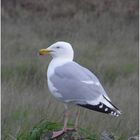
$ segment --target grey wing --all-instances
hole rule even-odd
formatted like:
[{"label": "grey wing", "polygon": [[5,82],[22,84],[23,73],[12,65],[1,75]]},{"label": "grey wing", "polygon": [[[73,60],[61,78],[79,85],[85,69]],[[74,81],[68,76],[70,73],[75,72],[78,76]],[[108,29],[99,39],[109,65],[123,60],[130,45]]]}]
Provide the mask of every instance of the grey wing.
[{"label": "grey wing", "polygon": [[[90,78],[94,81],[98,81],[100,83],[97,77],[89,70],[83,67],[82,67],[86,74],[90,76]],[[102,93],[110,102],[110,98],[109,98],[101,84],[97,85],[100,86],[101,91],[102,89]]]},{"label": "grey wing", "polygon": [[50,77],[50,80],[57,91],[58,93],[62,95],[62,100],[66,102],[72,102],[78,104],[78,103],[82,104],[86,104],[89,101],[93,101],[97,99],[100,95],[102,95],[106,94],[99,81],[96,77],[95,75],[94,75],[86,69],[82,67],[78,64],[73,62],[70,62],[68,63],[55,69],[55,73]]}]

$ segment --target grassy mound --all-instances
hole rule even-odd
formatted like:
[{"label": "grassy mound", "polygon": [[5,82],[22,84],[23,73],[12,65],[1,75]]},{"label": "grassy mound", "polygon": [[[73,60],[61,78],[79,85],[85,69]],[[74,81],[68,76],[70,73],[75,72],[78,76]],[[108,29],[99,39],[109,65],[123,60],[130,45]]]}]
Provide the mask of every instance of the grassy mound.
[{"label": "grassy mound", "polygon": [[[41,121],[33,127],[33,129],[29,132],[28,130],[28,132],[23,130],[18,132],[16,139],[19,140],[42,140],[43,136],[47,134],[49,138],[50,137],[51,137],[53,131],[55,131],[60,130],[62,126],[58,123],[52,122],[47,121],[49,120],[43,120]],[[78,132],[76,132],[87,140],[96,140],[97,138],[98,137],[94,134],[93,134],[87,130],[83,129],[80,128]]]}]

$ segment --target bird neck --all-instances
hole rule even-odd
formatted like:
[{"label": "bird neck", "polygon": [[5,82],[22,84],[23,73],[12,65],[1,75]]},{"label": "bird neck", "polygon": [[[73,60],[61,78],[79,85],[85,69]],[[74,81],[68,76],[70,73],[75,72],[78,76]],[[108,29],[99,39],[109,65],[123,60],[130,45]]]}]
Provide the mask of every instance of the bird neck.
[{"label": "bird neck", "polygon": [[73,61],[73,59],[67,58],[55,57],[57,58],[53,58],[51,62],[51,65],[53,65],[57,66],[65,64],[65,63]]}]

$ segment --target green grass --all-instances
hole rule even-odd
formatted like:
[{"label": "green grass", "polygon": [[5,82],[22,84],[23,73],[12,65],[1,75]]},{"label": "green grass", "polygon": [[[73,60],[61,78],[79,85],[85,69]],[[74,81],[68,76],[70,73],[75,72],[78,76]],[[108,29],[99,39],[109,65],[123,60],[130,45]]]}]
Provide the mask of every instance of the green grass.
[{"label": "green grass", "polygon": [[[37,124],[36,124],[30,132],[26,130],[23,130],[18,133],[16,137],[17,140],[38,140],[42,138],[45,134],[50,134],[54,131],[56,131],[60,129],[61,129],[62,125],[60,125],[60,123],[49,122],[48,120],[42,120]],[[81,135],[87,139],[85,140],[97,140],[97,136],[94,134],[93,134],[89,131],[85,129],[79,129],[78,133],[83,134]]]},{"label": "green grass", "polygon": [[32,130],[30,131],[32,132],[30,132],[26,130],[25,132],[25,130],[18,133],[18,135],[16,137],[17,140],[25,140],[23,139],[30,140],[39,140],[43,135],[44,134],[51,132],[54,130],[58,129],[60,127],[57,123],[53,123],[45,120],[46,121],[42,120],[44,121],[40,121],[38,124],[36,124]]}]

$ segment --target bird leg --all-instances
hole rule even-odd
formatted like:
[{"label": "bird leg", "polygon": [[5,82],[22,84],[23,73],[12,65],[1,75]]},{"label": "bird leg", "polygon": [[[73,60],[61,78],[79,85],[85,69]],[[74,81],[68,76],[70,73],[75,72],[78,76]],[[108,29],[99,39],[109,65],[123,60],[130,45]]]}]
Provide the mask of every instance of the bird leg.
[{"label": "bird leg", "polygon": [[77,132],[78,127],[78,123],[80,115],[80,111],[77,111],[77,112],[75,123],[74,128]]},{"label": "bird leg", "polygon": [[70,112],[66,110],[64,120],[64,124],[63,129],[59,131],[53,132],[53,134],[52,138],[55,138],[63,134],[67,131],[74,130],[73,128],[67,128],[68,119],[70,114]]},{"label": "bird leg", "polygon": [[67,128],[68,118],[69,120],[70,113],[67,109],[67,106],[65,106],[66,111],[65,109],[64,123],[63,129],[59,131],[53,132],[52,138],[55,138],[63,134],[67,131],[77,130],[78,128],[78,123],[80,115],[80,111],[78,109],[76,116],[75,125],[74,123],[74,128]]},{"label": "bird leg", "polygon": [[52,139],[57,137],[63,134],[64,134],[64,130],[62,129],[63,130],[53,132]]},{"label": "bird leg", "polygon": [[64,120],[64,124],[63,129],[65,133],[68,129],[67,126],[69,115],[70,117],[70,113],[71,112],[67,111],[66,110]]},{"label": "bird leg", "polygon": [[80,111],[78,110],[77,112],[75,121],[74,128],[67,128],[67,124],[70,113],[68,112],[65,113],[65,117],[64,126],[63,128],[65,133],[67,131],[77,130],[78,128],[78,123],[80,115]]}]

